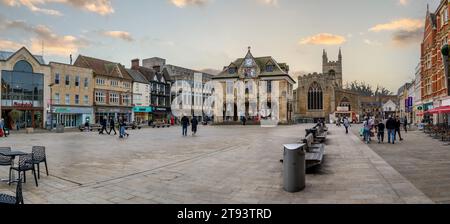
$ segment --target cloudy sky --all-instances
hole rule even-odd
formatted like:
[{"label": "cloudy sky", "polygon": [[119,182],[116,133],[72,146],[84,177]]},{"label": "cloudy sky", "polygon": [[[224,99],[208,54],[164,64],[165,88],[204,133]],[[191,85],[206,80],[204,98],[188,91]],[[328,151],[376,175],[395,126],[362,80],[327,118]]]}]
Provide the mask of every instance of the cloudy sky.
[{"label": "cloudy sky", "polygon": [[26,45],[33,53],[40,54],[44,45],[44,54],[47,61],[69,62],[69,55],[73,54],[74,60],[78,54],[102,58],[130,66],[130,60],[134,58],[162,57],[167,59],[168,63],[195,69],[211,69],[220,70],[236,58],[245,56],[248,46],[252,47],[253,56],[272,56],[279,62],[285,62],[290,65],[292,74],[314,72],[321,72],[321,62],[322,48],[328,51],[330,60],[337,60],[338,47],[342,48],[344,60],[344,81],[361,80],[374,85],[381,84],[396,92],[397,88],[414,77],[414,70],[419,61],[420,47],[427,2],[434,11],[441,0],[258,0],[45,0],[0,0],[0,50],[13,50]]}]

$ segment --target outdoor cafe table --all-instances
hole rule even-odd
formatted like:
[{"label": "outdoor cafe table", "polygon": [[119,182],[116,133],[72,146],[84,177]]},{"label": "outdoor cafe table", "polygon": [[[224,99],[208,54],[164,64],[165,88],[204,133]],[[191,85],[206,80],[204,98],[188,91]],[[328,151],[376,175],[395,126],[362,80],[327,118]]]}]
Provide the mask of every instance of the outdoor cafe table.
[{"label": "outdoor cafe table", "polygon": [[[18,151],[4,151],[0,150],[0,155],[1,155],[13,158],[12,159],[12,161],[11,166],[15,165],[14,164],[15,157],[18,156],[26,155],[29,154],[24,152]],[[19,181],[17,180],[16,180],[14,176],[15,172],[12,172],[11,176],[11,180],[10,182],[9,178],[0,180],[9,184],[15,182]]]}]

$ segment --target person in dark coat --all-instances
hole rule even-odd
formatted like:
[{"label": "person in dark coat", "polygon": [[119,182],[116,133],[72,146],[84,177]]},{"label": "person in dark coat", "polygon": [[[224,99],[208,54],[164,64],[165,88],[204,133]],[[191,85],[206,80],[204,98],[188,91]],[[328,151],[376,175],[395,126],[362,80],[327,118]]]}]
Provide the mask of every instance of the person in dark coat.
[{"label": "person in dark coat", "polygon": [[381,119],[377,125],[377,131],[378,143],[381,144],[379,143],[384,143],[384,141],[385,125]]},{"label": "person in dark coat", "polygon": [[109,129],[108,135],[110,135],[112,131],[114,131],[114,135],[117,135],[115,128],[115,123],[113,118],[111,118],[110,121],[110,131]]},{"label": "person in dark coat", "polygon": [[181,120],[182,130],[182,134],[183,136],[187,136],[187,128],[189,125],[189,119],[185,116],[183,116]]},{"label": "person in dark coat", "polygon": [[107,122],[105,118],[101,118],[100,123],[100,124],[102,128],[100,132],[98,133],[100,134],[104,134],[104,132],[108,133],[107,130],[106,125],[107,127]]},{"label": "person in dark coat", "polygon": [[395,133],[396,127],[396,121],[390,116],[386,123],[386,128],[388,131],[388,143],[390,143],[395,144],[395,139],[396,131]]},{"label": "person in dark coat", "polygon": [[399,117],[397,116],[395,121],[396,123],[395,134],[396,132],[395,137],[396,138],[397,133],[401,142],[402,140],[403,142],[403,139],[401,135],[401,122]]},{"label": "person in dark coat", "polygon": [[192,131],[193,135],[195,135],[197,131],[198,123],[198,121],[196,117],[193,117],[192,121],[191,119]]}]

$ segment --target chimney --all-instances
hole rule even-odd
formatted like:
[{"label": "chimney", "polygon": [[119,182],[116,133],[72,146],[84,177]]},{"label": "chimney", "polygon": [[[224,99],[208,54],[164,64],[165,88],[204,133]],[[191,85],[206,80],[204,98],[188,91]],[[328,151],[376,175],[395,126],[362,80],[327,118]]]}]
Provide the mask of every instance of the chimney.
[{"label": "chimney", "polygon": [[131,68],[133,69],[137,69],[140,65],[140,59],[133,59],[131,62]]}]

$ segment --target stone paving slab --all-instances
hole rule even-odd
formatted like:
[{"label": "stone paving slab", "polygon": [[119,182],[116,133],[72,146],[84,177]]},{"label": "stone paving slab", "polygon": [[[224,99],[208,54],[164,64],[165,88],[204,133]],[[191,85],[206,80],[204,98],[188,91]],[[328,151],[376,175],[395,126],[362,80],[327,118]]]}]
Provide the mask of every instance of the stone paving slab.
[{"label": "stone paving slab", "polygon": [[[0,145],[23,149],[31,149],[31,145],[46,145],[51,176],[41,175],[40,185],[37,189],[32,182],[24,184],[25,203],[48,203],[52,204],[67,203],[83,204],[136,203],[248,203],[300,204],[343,203],[362,204],[385,203],[434,203],[354,135],[346,135],[337,128],[331,127],[324,164],[316,173],[307,175],[307,185],[304,191],[292,194],[283,191],[282,182],[282,165],[279,161],[282,156],[282,144],[297,142],[309,125],[298,125],[273,128],[263,128],[256,126],[228,126],[200,127],[199,136],[181,137],[181,130],[177,128],[163,129],[147,129],[131,132],[131,138],[124,140],[111,136],[100,136],[94,133],[81,133],[14,135],[0,141]],[[0,192],[13,192],[15,187],[0,183]],[[7,176],[7,168],[0,167],[0,177]]]},{"label": "stone paving slab", "polygon": [[[407,179],[432,200],[437,203],[448,203],[450,199],[450,145],[446,145],[442,142],[432,138],[420,131],[411,131],[407,133],[402,132],[402,136],[406,140],[396,143],[395,145],[389,144],[369,144],[368,146],[379,155],[391,166]],[[355,131],[357,127],[352,130]]]}]

